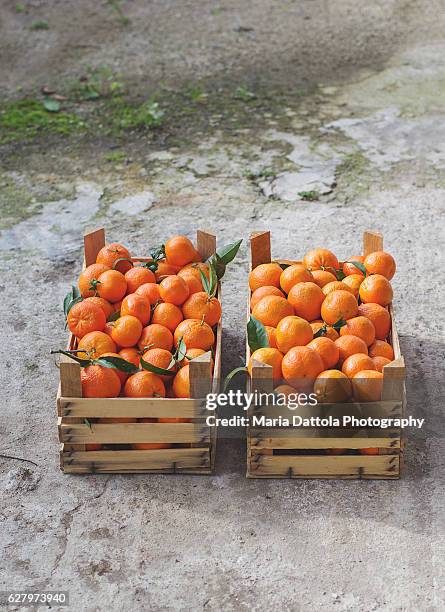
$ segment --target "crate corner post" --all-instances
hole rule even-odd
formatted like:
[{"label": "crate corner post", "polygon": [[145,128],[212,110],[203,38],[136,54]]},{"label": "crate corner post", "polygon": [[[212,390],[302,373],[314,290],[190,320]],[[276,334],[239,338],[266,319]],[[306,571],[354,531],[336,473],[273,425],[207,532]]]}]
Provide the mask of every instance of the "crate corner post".
[{"label": "crate corner post", "polygon": [[85,232],[84,237],[84,253],[85,265],[88,266],[95,263],[97,256],[99,252],[105,245],[105,232],[104,228],[97,228],[97,229],[90,231]]}]

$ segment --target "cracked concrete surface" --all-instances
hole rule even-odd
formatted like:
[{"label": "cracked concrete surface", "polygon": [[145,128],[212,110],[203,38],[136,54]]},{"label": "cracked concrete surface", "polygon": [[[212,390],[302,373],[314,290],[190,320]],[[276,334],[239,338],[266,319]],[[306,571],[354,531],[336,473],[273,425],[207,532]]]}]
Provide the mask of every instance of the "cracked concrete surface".
[{"label": "cracked concrete surface", "polygon": [[[443,138],[444,46],[427,28],[431,15],[420,21],[417,3],[375,3],[381,10],[377,41],[363,43],[374,63],[380,52],[376,47],[403,27],[393,19],[384,24],[385,10],[400,16],[417,4],[405,22],[406,38],[395,37],[385,49],[385,62],[346,78],[321,76],[316,106],[310,95],[290,114],[287,130],[265,117],[263,129],[240,129],[228,139],[223,125],[197,143],[158,149],[148,140],[123,163],[101,165],[99,143],[96,163],[59,146],[51,157],[45,155],[41,144],[38,171],[34,166],[35,149],[23,147],[18,161],[5,163],[0,184],[0,204],[7,210],[8,223],[0,235],[0,344],[4,351],[0,382],[3,408],[0,414],[1,454],[34,461],[36,465],[0,456],[0,540],[3,551],[0,589],[69,589],[73,610],[250,610],[433,611],[444,609],[444,435],[443,419],[445,332],[443,324],[445,195]],[[422,431],[409,430],[404,475],[400,481],[303,481],[246,480],[244,441],[220,440],[214,477],[131,475],[69,477],[59,472],[54,398],[59,374],[48,353],[65,342],[61,301],[80,269],[81,237],[84,228],[103,224],[110,239],[124,241],[137,254],[177,232],[193,235],[197,225],[213,229],[222,244],[264,228],[271,229],[274,255],[298,258],[307,248],[324,244],[343,258],[360,250],[362,230],[369,228],[380,230],[399,267],[394,281],[396,316],[408,371],[408,413],[427,420]],[[243,363],[244,301],[248,256],[246,243],[224,279],[223,372]],[[302,201],[298,194],[305,172],[330,188],[314,202]],[[266,4],[244,4],[236,23],[266,23]],[[311,45],[311,68],[323,76],[326,66]],[[176,11],[172,2],[154,3],[162,18]],[[261,53],[269,46],[263,33],[256,32]],[[340,17],[356,3],[340,2]],[[232,61],[222,48],[218,66]],[[23,74],[24,68],[9,73],[6,83]],[[128,3],[129,11],[143,11],[140,3]],[[321,3],[304,2],[301,6],[308,11]],[[45,63],[38,53],[33,66],[37,69]],[[314,15],[314,34],[323,35]],[[171,55],[175,70],[183,64]],[[444,19],[436,10],[437,29]],[[113,30],[114,43],[125,44]]]}]

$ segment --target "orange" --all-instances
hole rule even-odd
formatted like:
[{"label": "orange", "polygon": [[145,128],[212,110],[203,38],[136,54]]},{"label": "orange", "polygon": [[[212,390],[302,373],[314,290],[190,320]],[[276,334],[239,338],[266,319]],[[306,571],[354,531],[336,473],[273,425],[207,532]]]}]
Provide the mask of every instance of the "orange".
[{"label": "orange", "polygon": [[108,352],[116,353],[116,345],[110,336],[100,331],[95,331],[87,334],[78,342],[78,349],[82,349],[82,352],[77,353],[77,356],[83,359],[89,359],[87,358],[95,359]]},{"label": "orange", "polygon": [[261,322],[265,326],[277,327],[278,324],[283,318],[294,314],[294,310],[288,301],[284,298],[272,295],[269,295],[262,298],[255,306],[252,312],[253,317]]},{"label": "orange", "polygon": [[324,295],[326,296],[334,291],[340,291],[338,290],[347,291],[353,294],[353,291],[351,287],[345,283],[344,282],[335,280],[335,281],[330,282],[325,285],[322,290]]},{"label": "orange", "polygon": [[306,282],[302,283],[298,283],[291,288],[287,299],[294,309],[295,314],[309,321],[310,321],[320,318],[321,306],[325,297],[321,288],[316,284],[312,282]]},{"label": "orange", "polygon": [[369,356],[374,357],[380,356],[381,357],[385,357],[391,360],[394,360],[394,352],[392,346],[388,342],[381,340],[376,340],[369,348]]},{"label": "orange", "polygon": [[368,354],[368,350],[365,342],[360,338],[356,336],[348,335],[343,335],[335,341],[335,343],[339,350],[339,365],[341,366],[347,357],[359,353]]},{"label": "orange", "polygon": [[173,380],[173,384],[172,386],[174,397],[179,398],[190,398],[190,374],[189,365],[186,365],[178,371]]},{"label": "orange", "polygon": [[123,274],[116,270],[109,270],[104,272],[99,276],[97,288],[97,292],[99,296],[113,303],[117,302],[123,298],[127,290],[127,283]]},{"label": "orange", "polygon": [[364,264],[368,274],[378,274],[383,276],[390,280],[393,278],[396,270],[396,264],[394,258],[389,254],[383,251],[375,251],[366,256],[364,260]]},{"label": "orange", "polygon": [[352,378],[357,372],[364,370],[372,370],[376,369],[372,359],[368,355],[362,354],[355,354],[348,357],[343,363],[342,367],[342,371],[348,378]]},{"label": "orange", "polygon": [[[111,243],[104,246],[99,252],[96,259],[96,263],[100,263],[104,264],[110,268],[112,268],[116,260],[122,258],[130,258],[130,253],[124,246],[118,243]],[[123,261],[117,264],[116,269],[124,274],[126,272],[133,266],[130,262]]]},{"label": "orange", "polygon": [[95,295],[95,290],[91,288],[92,281],[98,280],[98,276],[111,268],[105,264],[97,263],[86,267],[80,275],[78,281],[78,287],[82,297],[86,298],[91,297]]},{"label": "orange", "polygon": [[352,395],[352,386],[350,381],[345,374],[335,369],[331,369],[329,370],[325,370],[318,375],[314,382],[314,393],[316,394],[318,402],[323,403],[337,403],[347,401]]},{"label": "orange", "polygon": [[[113,369],[113,371],[117,374],[122,386],[128,378],[128,374],[121,370],[117,369]],[[107,352],[102,354],[101,357],[105,357],[108,356],[122,358],[121,354],[111,352]]]},{"label": "orange", "polygon": [[124,348],[120,350],[119,351],[119,356],[129,362],[132,363],[138,367],[139,367],[140,363],[140,352],[135,348]]},{"label": "orange", "polygon": [[276,328],[276,341],[277,347],[282,353],[286,353],[290,349],[295,346],[303,346],[312,340],[313,336],[311,325],[303,318],[296,316],[286,316],[278,324]]},{"label": "orange", "polygon": [[134,450],[152,450],[167,449],[172,447],[172,445],[168,443],[133,443],[130,447]]},{"label": "orange", "polygon": [[348,320],[344,326],[340,330],[340,336],[349,335],[356,336],[360,338],[369,346],[374,342],[375,338],[375,329],[373,323],[367,318],[363,316],[358,316]]},{"label": "orange", "polygon": [[116,397],[119,395],[121,388],[121,383],[116,372],[112,369],[95,365],[91,365],[81,369],[80,375],[82,388],[82,397],[87,398],[95,398]]},{"label": "orange", "polygon": [[305,346],[298,346],[290,349],[283,358],[282,365],[282,373],[285,380],[297,389],[309,389],[315,379],[324,369],[323,361],[318,353],[314,350]]},{"label": "orange", "polygon": [[215,337],[212,329],[206,322],[195,319],[186,319],[179,324],[174,333],[174,343],[177,347],[181,336],[187,348],[187,349],[198,348],[202,349],[206,351],[212,347],[215,341]]},{"label": "orange", "polygon": [[250,305],[251,311],[259,301],[264,297],[270,295],[274,295],[280,297],[285,298],[284,293],[278,288],[274,286],[264,286],[260,287],[253,292],[251,296]]},{"label": "orange", "polygon": [[293,264],[283,270],[280,277],[280,285],[283,291],[288,294],[291,288],[296,284],[300,282],[314,282],[314,278],[311,272],[304,267],[303,265],[299,264]]},{"label": "orange", "polygon": [[303,259],[303,263],[307,269],[311,270],[319,270],[325,268],[332,269],[339,269],[339,263],[337,257],[330,251],[326,249],[322,248],[317,248],[311,250],[306,253]]},{"label": "orange", "polygon": [[[157,367],[175,372],[176,366],[174,363],[170,368],[169,366],[172,360],[172,354],[168,351],[164,349],[156,348],[152,348],[145,352],[142,357],[143,360]],[[159,377],[165,382],[173,380],[173,377],[168,375],[160,375],[159,373]]]},{"label": "orange", "polygon": [[142,334],[143,326],[140,320],[134,316],[129,315],[122,316],[114,322],[114,326],[111,335],[112,339],[121,347],[133,347],[138,341]]},{"label": "orange", "polygon": [[363,263],[365,258],[364,256],[352,256],[348,258],[348,261],[343,264],[342,268],[343,272],[346,276],[355,275],[359,275],[363,279],[364,275],[358,268],[351,263],[347,263],[355,261],[358,262]]},{"label": "orange", "polygon": [[169,275],[176,275],[179,270],[177,266],[173,266],[165,261],[159,261],[157,264],[158,266],[155,272],[155,277],[157,282],[160,282],[161,280]]},{"label": "orange", "polygon": [[350,289],[356,298],[358,298],[360,286],[363,280],[363,276],[358,274],[352,274],[345,277],[342,282],[345,285],[350,288]]},{"label": "orange", "polygon": [[[334,341],[338,338],[339,338],[339,334],[334,328],[330,326],[326,326],[326,332],[324,336]],[[317,321],[312,321],[310,324],[312,328],[314,336],[324,325],[325,325],[323,321],[319,320],[315,320]]]},{"label": "orange", "polygon": [[278,386],[274,389],[274,393],[283,395],[287,398],[291,395],[298,393],[297,389],[296,389],[290,385],[286,384],[282,384]]},{"label": "orange", "polygon": [[376,335],[376,339],[383,340],[388,336],[391,324],[391,318],[389,312],[381,305],[373,303],[368,303],[364,304],[360,304],[358,310],[359,315],[364,316],[372,322],[374,326]]},{"label": "orange", "polygon": [[264,326],[268,336],[269,346],[269,347],[273,348],[277,348],[276,335],[276,328],[275,328],[271,326]]},{"label": "orange", "polygon": [[280,381],[282,377],[282,373],[281,368],[283,357],[282,353],[278,349],[272,348],[260,348],[252,353],[248,365],[248,371],[251,376],[252,374],[252,368],[254,360],[270,366],[272,367],[272,376],[275,381]]},{"label": "orange", "polygon": [[136,294],[146,298],[150,302],[150,306],[156,304],[160,299],[159,284],[152,282],[154,283],[145,283],[137,288],[135,292]]},{"label": "orange", "polygon": [[140,350],[144,350],[145,347],[156,348],[162,348],[171,352],[173,345],[173,335],[171,331],[163,325],[157,324],[151,324],[143,328],[141,336],[138,342],[138,346]]},{"label": "orange", "polygon": [[167,261],[171,264],[183,267],[187,264],[193,262],[197,253],[193,244],[187,237],[179,235],[180,236],[175,236],[166,241],[165,246],[165,252]]},{"label": "orange", "polygon": [[384,372],[383,371],[384,366],[392,362],[389,358],[381,356],[376,356],[371,358],[374,364],[375,369],[380,372]]},{"label": "orange", "polygon": [[220,321],[222,312],[220,301],[215,297],[210,297],[205,291],[192,294],[184,303],[182,309],[184,317],[190,319],[202,319],[203,316],[205,322],[212,327]]},{"label": "orange", "polygon": [[119,312],[122,304],[122,300],[120,300],[111,304],[113,309],[113,313],[112,314]]},{"label": "orange", "polygon": [[156,375],[150,372],[143,370],[145,371],[138,372],[130,376],[127,380],[124,387],[124,393],[125,397],[165,397],[165,387],[163,381]]},{"label": "orange", "polygon": [[337,281],[336,276],[332,273],[326,270],[314,270],[312,273],[313,278],[313,282],[314,282],[321,288],[322,288],[329,283]]},{"label": "orange", "polygon": [[148,324],[151,315],[150,302],[144,297],[135,293],[131,293],[125,297],[122,301],[120,312],[121,316],[130,315],[136,317],[141,322],[143,326]]},{"label": "orange", "polygon": [[106,322],[106,318],[103,309],[95,303],[87,302],[86,300],[76,303],[70,310],[67,317],[67,325],[70,330],[76,337],[81,338],[91,332],[103,330]]},{"label": "orange", "polygon": [[[206,353],[207,351],[200,349],[194,348],[196,349],[187,349],[186,356],[180,363],[181,368],[182,367],[186,365],[192,360]],[[213,371],[213,360],[211,360],[212,368]]]},{"label": "orange", "polygon": [[155,274],[149,269],[141,266],[135,266],[125,273],[125,278],[127,282],[127,293],[130,294],[135,292],[141,285],[149,283],[154,283],[156,280]]},{"label": "orange", "polygon": [[102,448],[102,444],[86,444],[85,446],[85,450],[88,451],[94,451],[101,450]]},{"label": "orange", "polygon": [[377,448],[363,448],[361,449],[360,450],[360,454],[363,455],[379,455],[379,449]]},{"label": "orange", "polygon": [[179,271],[177,275],[181,277],[186,283],[188,287],[190,295],[199,292],[203,291],[203,287],[201,278],[198,269],[190,267],[184,267]]},{"label": "orange", "polygon": [[316,351],[322,359],[323,363],[325,369],[329,369],[335,367],[339,360],[339,350],[334,341],[324,336],[320,336],[322,337],[315,338],[307,344],[308,347]]},{"label": "orange", "polygon": [[162,280],[159,287],[161,299],[165,302],[171,303],[179,306],[185,302],[189,296],[189,289],[187,284],[182,277],[175,275],[170,275]]},{"label": "orange", "polygon": [[105,315],[105,316],[107,320],[109,316],[114,313],[114,307],[111,303],[104,299],[99,297],[93,296],[95,297],[89,297],[84,300],[84,302],[88,303],[92,303],[98,305],[103,311]]},{"label": "orange", "polygon": [[266,263],[258,265],[249,275],[249,286],[252,292],[260,287],[267,286],[271,286],[280,287],[280,278],[283,271],[279,264],[275,263]]},{"label": "orange", "polygon": [[340,320],[340,319],[347,320],[355,317],[358,311],[358,304],[356,298],[349,291],[337,290],[328,294],[323,301],[321,308],[321,316],[324,321],[329,324],[332,325]]},{"label": "orange", "polygon": [[380,401],[381,397],[383,381],[383,374],[375,370],[362,370],[354,375],[352,379],[353,393],[356,400],[365,402],[370,401]]},{"label": "orange", "polygon": [[393,297],[393,291],[390,283],[384,275],[374,274],[365,278],[360,286],[359,294],[360,298],[363,303],[376,303],[385,306],[391,302]]},{"label": "orange", "polygon": [[174,332],[176,328],[183,319],[183,314],[180,308],[174,304],[168,303],[160,303],[154,308],[152,319],[152,323],[156,323],[162,325],[166,327],[172,332]]}]

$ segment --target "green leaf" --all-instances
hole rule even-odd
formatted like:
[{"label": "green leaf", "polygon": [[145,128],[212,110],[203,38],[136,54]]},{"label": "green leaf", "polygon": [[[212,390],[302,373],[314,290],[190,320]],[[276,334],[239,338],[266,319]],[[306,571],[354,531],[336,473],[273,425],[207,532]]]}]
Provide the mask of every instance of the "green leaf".
[{"label": "green leaf", "polygon": [[243,366],[244,367],[240,367],[236,368],[229,373],[226,377],[223,385],[223,389],[222,392],[225,393],[234,376],[241,372],[248,373],[247,367]]},{"label": "green leaf", "polygon": [[73,353],[69,351],[59,350],[52,350],[51,349],[50,354],[62,354],[72,359],[78,363],[79,363],[81,367],[87,367],[92,364],[92,360],[90,359],[83,359],[78,357]]},{"label": "green leaf", "polygon": [[344,319],[340,318],[337,322],[332,325],[333,328],[338,331],[339,330],[344,326],[346,325],[346,321]]},{"label": "green leaf", "polygon": [[230,263],[236,256],[242,243],[242,238],[240,240],[234,243],[225,246],[218,250],[216,254],[221,261],[226,265]]},{"label": "green leaf", "polygon": [[74,299],[81,296],[81,294],[79,288],[77,286],[73,285],[72,287],[72,291],[73,299]]},{"label": "green leaf", "polygon": [[84,424],[88,426],[91,431],[92,429],[92,425],[90,421],[86,418],[83,419]]},{"label": "green leaf", "polygon": [[222,279],[225,273],[226,267],[226,265],[217,254],[215,254],[210,258],[208,259],[208,263],[212,265],[215,271],[218,278],[218,279]]},{"label": "green leaf", "polygon": [[169,370],[157,367],[147,362],[141,357],[140,362],[141,368],[148,371],[159,375],[175,375],[176,372],[174,371]]},{"label": "green leaf", "polygon": [[150,249],[150,255],[152,258],[154,262],[156,262],[165,257],[165,245],[160,245],[160,246]]},{"label": "green leaf", "polygon": [[200,274],[201,280],[203,287],[203,289],[206,293],[210,295],[210,285],[208,280],[205,274],[201,269],[202,268],[198,268]]},{"label": "green leaf", "polygon": [[335,275],[338,281],[342,281],[346,276],[341,268],[335,270]]},{"label": "green leaf", "polygon": [[209,295],[210,297],[214,297],[216,293],[218,284],[218,278],[214,267],[212,263],[210,262],[208,263],[209,269]]},{"label": "green leaf", "polygon": [[124,359],[119,357],[109,356],[102,356],[94,360],[94,365],[98,365],[106,368],[115,369],[119,370],[126,373],[132,374],[140,370],[138,367],[132,363]]},{"label": "green leaf", "polygon": [[269,342],[267,332],[263,324],[252,316],[251,315],[248,324],[247,322],[247,327],[248,343],[251,350],[253,352],[260,348],[265,348],[269,347]]},{"label": "green leaf", "polygon": [[326,335],[327,331],[327,327],[325,323],[314,335],[314,339]]},{"label": "green leaf", "polygon": [[356,261],[350,261],[344,263],[349,263],[356,267],[366,278],[367,273],[366,269],[363,263]]},{"label": "green leaf", "polygon": [[185,342],[182,336],[179,340],[177,349],[176,354],[176,359],[177,361],[181,361],[186,357],[187,349]]},{"label": "green leaf", "polygon": [[69,306],[73,299],[73,293],[71,289],[66,295],[63,302],[63,308],[65,316],[65,320],[66,319],[69,311]]},{"label": "green leaf", "polygon": [[43,103],[44,107],[47,111],[56,113],[59,112],[61,107],[60,102],[52,98],[46,97],[45,96]]},{"label": "green leaf", "polygon": [[107,322],[113,322],[120,318],[120,311],[117,311],[113,313],[107,318]]}]

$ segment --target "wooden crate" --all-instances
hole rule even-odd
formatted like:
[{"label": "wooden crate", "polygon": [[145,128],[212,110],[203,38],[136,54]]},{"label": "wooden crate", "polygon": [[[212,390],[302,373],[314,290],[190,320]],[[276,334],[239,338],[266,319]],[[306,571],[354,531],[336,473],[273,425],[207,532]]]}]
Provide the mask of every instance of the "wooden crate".
[{"label": "wooden crate", "polygon": [[[272,428],[250,426],[247,431],[247,478],[287,478],[392,479],[400,477],[404,442],[401,429],[367,428],[354,429],[277,427]],[[402,417],[406,407],[405,380],[405,364],[401,352],[395,323],[393,307],[390,303],[391,328],[388,340],[394,348],[395,360],[384,367],[382,401],[363,403],[352,402],[336,404],[319,404],[314,407],[300,407],[292,411],[287,407],[255,405],[250,411],[249,416],[256,414],[287,418],[293,415],[321,417],[349,415],[360,417]],[[253,233],[250,240],[251,250],[251,270],[260,264],[275,261],[282,265],[302,262],[271,259],[271,232]],[[273,391],[272,367],[254,361],[251,378],[248,382],[248,391],[269,393]],[[374,232],[365,232],[363,238],[363,255],[383,249],[383,236]],[[379,448],[379,455],[360,455],[359,448]],[[344,454],[328,455],[329,449],[345,449]],[[250,291],[248,292],[247,317],[250,318]],[[250,360],[250,349],[247,343],[246,362]]]},{"label": "wooden crate", "polygon": [[[82,398],[79,364],[68,357],[62,356],[60,364],[60,383],[57,398],[58,426],[60,446],[60,467],[66,473],[170,473],[209,474],[213,472],[216,448],[216,427],[206,426],[205,419],[207,412],[204,399],[207,393],[218,393],[221,365],[221,340],[222,328],[221,320],[217,326],[215,336],[213,377],[211,371],[211,351],[190,362],[191,399],[149,398]],[[94,263],[98,252],[105,244],[105,233],[103,228],[85,235],[84,240],[85,257],[84,267]],[[99,417],[164,418],[186,418],[192,421],[185,423],[151,423],[141,422],[127,423],[117,422],[103,424],[93,422]],[[197,233],[197,248],[204,260],[216,251],[216,237],[200,229]],[[164,449],[132,450],[129,445],[134,443],[170,443],[173,447]],[[85,450],[88,444],[110,445],[106,450]],[[71,334],[68,349],[76,348],[76,339]],[[148,261],[146,257],[135,257],[132,261]],[[221,301],[221,288],[218,284],[217,298]]]}]

